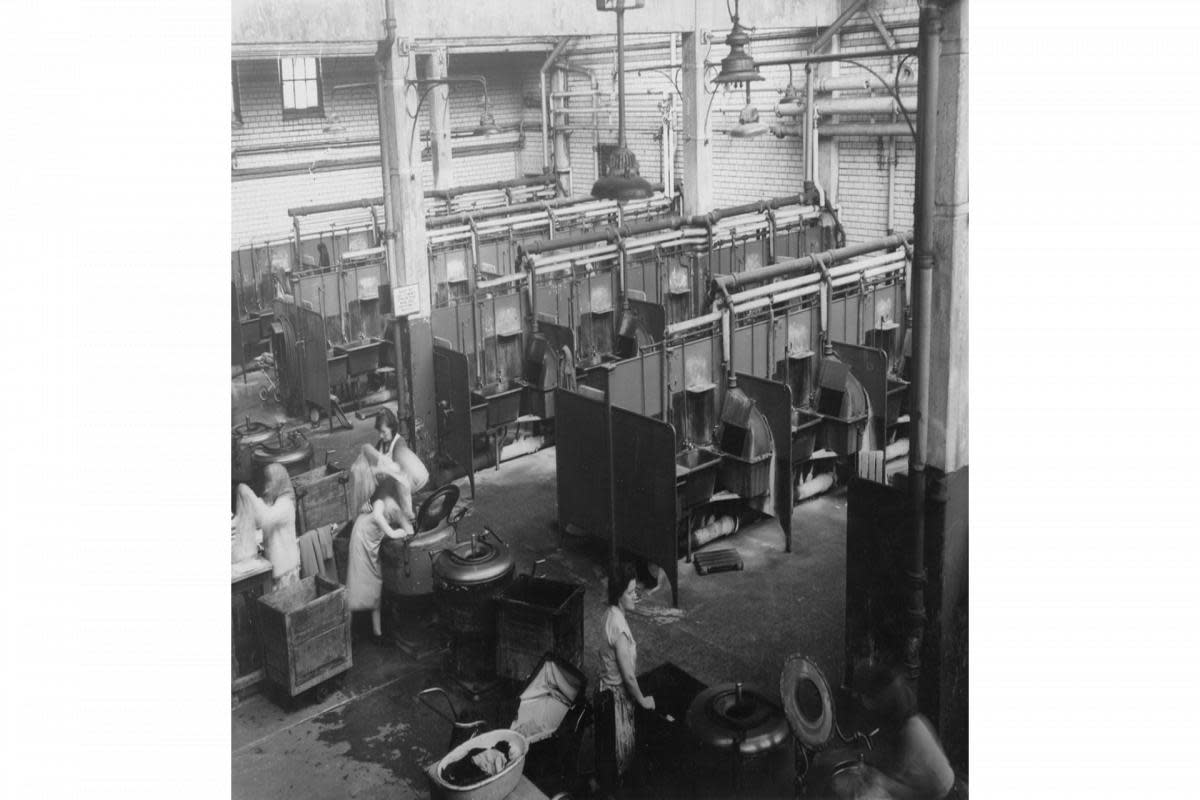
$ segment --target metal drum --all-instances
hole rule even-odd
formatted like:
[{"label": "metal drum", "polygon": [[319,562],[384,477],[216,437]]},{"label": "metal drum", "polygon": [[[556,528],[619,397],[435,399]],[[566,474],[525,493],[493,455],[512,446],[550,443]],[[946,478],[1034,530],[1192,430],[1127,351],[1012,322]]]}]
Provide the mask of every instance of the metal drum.
[{"label": "metal drum", "polygon": [[385,539],[380,548],[380,560],[384,593],[405,597],[423,597],[433,593],[433,562],[430,556],[453,545],[454,527],[446,520],[441,525],[431,531],[419,534],[407,540]]},{"label": "metal drum", "polygon": [[439,489],[424,500],[418,510],[414,527],[417,532],[415,536],[407,540],[385,539],[380,548],[381,573],[384,593],[404,597],[424,597],[433,594],[433,559],[438,553],[458,543],[454,538],[457,523],[461,517],[452,518],[451,514],[460,497],[458,487],[450,484]]},{"label": "metal drum", "polygon": [[731,781],[735,791],[741,788],[744,768],[749,761],[764,759],[789,739],[789,725],[783,709],[760,689],[744,686],[741,682],[718,685],[700,692],[691,703],[687,716],[688,728],[701,747],[701,752],[714,750],[726,754],[730,761]]},{"label": "metal drum", "polygon": [[440,617],[450,639],[449,666],[450,672],[464,682],[487,682],[495,677],[497,633],[497,610],[496,595],[513,581],[515,561],[508,547],[486,526],[481,536],[472,534],[470,541],[443,550],[433,562],[433,578],[435,599]]},{"label": "metal drum", "polygon": [[254,484],[255,476],[251,453],[259,445],[271,438],[274,429],[262,422],[251,421],[248,417],[245,422],[234,427],[231,435],[232,453],[231,475],[233,511],[236,511],[236,488],[238,484],[247,484],[258,493],[262,486]]},{"label": "metal drum", "polygon": [[232,476],[234,483],[250,483],[253,477],[252,471],[251,452],[255,447],[268,440],[274,432],[273,428],[261,422],[253,421],[247,418],[245,423],[239,424],[232,429]]},{"label": "metal drum", "polygon": [[251,450],[251,461],[253,470],[254,486],[262,488],[263,476],[266,466],[272,463],[277,463],[285,467],[290,476],[298,475],[311,469],[313,460],[313,449],[304,434],[297,430],[292,430],[284,437],[282,430],[273,440],[269,439],[260,443]]}]

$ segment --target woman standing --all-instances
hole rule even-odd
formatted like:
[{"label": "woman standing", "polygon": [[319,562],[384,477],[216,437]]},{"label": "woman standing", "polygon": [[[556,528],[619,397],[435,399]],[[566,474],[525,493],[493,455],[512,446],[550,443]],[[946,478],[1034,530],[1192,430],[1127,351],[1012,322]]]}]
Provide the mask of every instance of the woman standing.
[{"label": "woman standing", "polygon": [[600,650],[601,668],[596,699],[597,719],[596,742],[597,771],[609,791],[614,790],[632,762],[635,749],[635,707],[654,711],[654,699],[643,694],[637,682],[636,673],[637,647],[625,615],[634,609],[636,601],[636,573],[631,565],[621,564],[609,574],[607,588],[608,607],[603,622],[603,638],[606,645]]},{"label": "woman standing", "polygon": [[390,460],[399,470],[407,476],[413,492],[418,492],[428,483],[429,477],[428,470],[420,459],[407,445],[403,437],[399,435],[399,423],[394,413],[389,408],[383,408],[376,414],[375,427],[380,436],[375,449],[384,457]]},{"label": "woman standing", "polygon": [[233,522],[235,537],[235,561],[240,553],[244,557],[250,543],[255,541],[258,529],[262,531],[265,554],[271,565],[276,589],[300,581],[300,558],[295,526],[296,512],[295,498],[289,475],[283,465],[272,463],[265,468],[265,489],[261,500],[245,483],[237,486],[237,509]]},{"label": "woman standing", "polygon": [[379,550],[384,538],[400,539],[413,535],[413,518],[410,506],[406,507],[404,499],[411,495],[403,485],[405,478],[386,474],[376,476],[376,485],[366,508],[358,516],[351,531],[346,585],[349,611],[371,611],[372,634],[376,642],[380,642],[382,636],[381,609],[382,578],[379,559]]}]

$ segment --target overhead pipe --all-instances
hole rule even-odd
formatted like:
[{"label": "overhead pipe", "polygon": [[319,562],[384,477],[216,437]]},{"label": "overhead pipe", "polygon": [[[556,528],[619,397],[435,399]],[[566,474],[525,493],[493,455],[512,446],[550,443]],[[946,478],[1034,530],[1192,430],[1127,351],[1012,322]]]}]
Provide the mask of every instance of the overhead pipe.
[{"label": "overhead pipe", "polygon": [[[890,96],[846,97],[815,99],[812,103],[816,115],[842,114],[871,114],[900,112],[899,105],[894,98]],[[779,103],[775,109],[779,115],[793,117],[806,114],[809,103]],[[901,96],[902,107],[911,113],[919,108],[917,96]]]},{"label": "overhead pipe", "polygon": [[427,220],[427,227],[443,227],[467,224],[470,219],[477,221],[529,212],[542,211],[580,204],[580,199],[564,197],[545,201],[533,201],[505,206],[499,206],[468,212],[463,212],[440,216]]},{"label": "overhead pipe", "polygon": [[553,176],[547,172],[540,175],[457,186],[441,190],[434,189],[424,191],[424,197],[445,200],[451,200],[456,196],[484,191],[508,189],[539,185],[548,186],[553,185],[554,181]]},{"label": "overhead pipe", "polygon": [[543,155],[542,164],[543,173],[549,171],[550,167],[549,138],[550,121],[547,95],[546,78],[547,71],[573,39],[568,36],[557,43],[539,70],[539,81],[541,101],[542,133],[542,151]]},{"label": "overhead pipe", "polygon": [[[856,90],[871,91],[888,91],[894,88],[915,88],[919,85],[917,78],[904,78],[894,85],[889,82],[883,82],[873,77],[867,76],[827,76],[814,78],[814,90],[818,93],[827,93],[835,91],[852,91]],[[844,58],[855,58],[855,53],[843,53]]]},{"label": "overhead pipe", "polygon": [[[839,61],[868,59],[894,56],[917,55],[918,49],[913,47],[894,48],[884,48],[861,52],[779,57],[771,58],[755,58],[755,66],[782,66],[786,65],[823,63]],[[705,67],[719,67],[719,62],[706,62]]]},{"label": "overhead pipe", "polygon": [[[819,135],[828,136],[884,136],[889,137],[900,136],[911,137],[913,132],[905,122],[863,122],[861,123],[834,123],[818,124],[816,130]],[[770,128],[770,132],[778,138],[799,137],[803,135],[802,123],[775,123]]]},{"label": "overhead pipe", "polygon": [[905,122],[889,122],[887,123],[836,123],[817,126],[818,134],[830,136],[897,136],[912,137],[912,131]]},{"label": "overhead pipe", "polygon": [[289,208],[286,213],[290,217],[299,217],[344,210],[363,208],[369,208],[380,205],[384,202],[384,198],[369,198],[342,202],[312,205]]},{"label": "overhead pipe", "polygon": [[924,607],[926,499],[927,491],[926,458],[929,404],[929,373],[931,350],[932,277],[935,266],[933,221],[935,208],[937,95],[939,90],[942,20],[942,7],[936,0],[920,0],[920,78],[918,95],[920,103],[915,213],[916,243],[913,270],[913,301],[911,305],[913,340],[912,357],[912,404],[908,479],[913,517],[913,533],[907,561],[910,590],[908,613],[910,629],[906,645],[906,665],[913,683],[919,682],[926,615]]},{"label": "overhead pipe", "polygon": [[598,242],[615,242],[621,237],[680,227],[684,219],[676,214],[668,217],[607,227],[599,230],[581,233],[568,237],[551,240],[537,240],[519,245],[518,252],[525,256],[531,256]]},{"label": "overhead pipe", "polygon": [[780,262],[776,264],[738,273],[713,276],[712,283],[714,292],[725,289],[731,291],[809,271],[821,261],[830,264],[838,263],[865,254],[902,247],[912,238],[910,234],[888,236],[863,243],[830,250]]}]

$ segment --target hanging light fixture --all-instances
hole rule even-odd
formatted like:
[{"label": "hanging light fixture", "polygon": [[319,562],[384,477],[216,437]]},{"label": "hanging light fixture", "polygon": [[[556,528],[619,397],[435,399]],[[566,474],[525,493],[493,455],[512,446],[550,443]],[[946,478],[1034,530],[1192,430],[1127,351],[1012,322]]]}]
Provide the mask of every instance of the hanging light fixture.
[{"label": "hanging light fixture", "polygon": [[495,135],[502,132],[496,123],[491,109],[490,98],[485,77],[481,75],[471,75],[441,78],[425,78],[408,81],[409,85],[417,86],[421,91],[416,110],[413,115],[414,121],[414,132],[421,107],[430,91],[437,86],[449,86],[457,84],[476,84],[481,87],[482,95],[482,110],[479,123],[472,131],[473,136]]},{"label": "hanging light fixture", "polygon": [[759,113],[756,107],[751,103],[750,86],[746,84],[746,105],[739,114],[739,123],[729,131],[729,136],[737,138],[754,138],[766,134],[769,130],[768,126],[759,120]]},{"label": "hanging light fixture", "polygon": [[645,0],[597,0],[597,10],[615,10],[617,17],[618,128],[618,145],[609,158],[607,165],[607,174],[594,183],[591,193],[594,198],[615,200],[619,202],[652,197],[653,190],[649,182],[640,176],[638,163],[635,154],[627,147],[625,125],[625,90],[623,41],[624,29],[624,13],[627,8],[642,8]]},{"label": "hanging light fixture", "polygon": [[788,64],[789,78],[789,82],[779,100],[779,105],[802,105],[803,101],[798,89],[793,82],[792,66]]},{"label": "hanging light fixture", "polygon": [[480,136],[497,134],[501,132],[500,128],[496,124],[491,110],[489,98],[485,95],[483,101],[483,108],[478,126],[474,129],[473,134],[476,136]]},{"label": "hanging light fixture", "polygon": [[724,43],[729,46],[730,52],[721,62],[721,69],[713,83],[720,85],[729,85],[734,88],[752,81],[764,80],[759,72],[753,58],[746,49],[751,42],[751,36],[741,24],[739,18],[740,0],[736,0],[731,16],[732,28]]}]

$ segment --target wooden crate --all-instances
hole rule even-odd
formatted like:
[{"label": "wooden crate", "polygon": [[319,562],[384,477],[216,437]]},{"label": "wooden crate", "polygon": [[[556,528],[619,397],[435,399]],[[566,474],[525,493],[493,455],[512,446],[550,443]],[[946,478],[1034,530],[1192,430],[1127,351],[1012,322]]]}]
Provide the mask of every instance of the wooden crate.
[{"label": "wooden crate", "polygon": [[349,506],[349,472],[330,464],[291,477],[297,501],[297,532],[301,534],[326,525],[345,522],[351,517]]},{"label": "wooden crate", "polygon": [[259,620],[266,675],[270,681],[294,696],[350,668],[352,664],[350,626],[350,616],[345,589],[340,585],[317,575],[259,598]]},{"label": "wooden crate", "polygon": [[546,652],[551,652],[577,668],[583,664],[583,607],[584,585],[522,575],[517,578],[497,596],[497,672],[501,677],[519,681],[528,679]]}]

